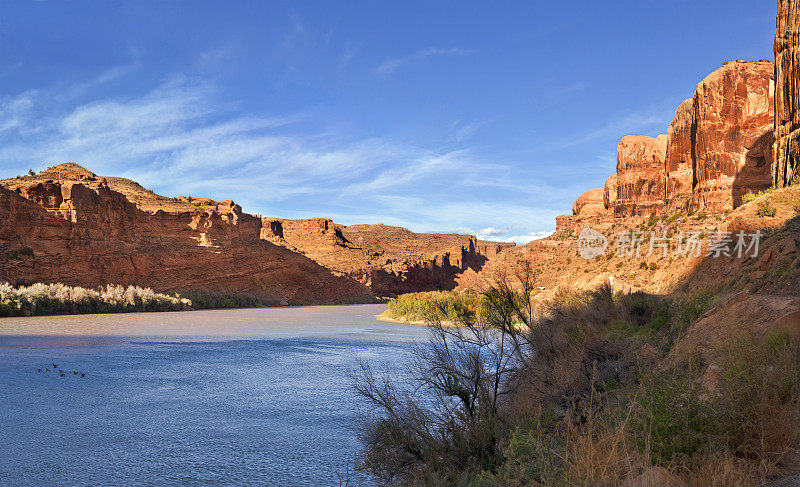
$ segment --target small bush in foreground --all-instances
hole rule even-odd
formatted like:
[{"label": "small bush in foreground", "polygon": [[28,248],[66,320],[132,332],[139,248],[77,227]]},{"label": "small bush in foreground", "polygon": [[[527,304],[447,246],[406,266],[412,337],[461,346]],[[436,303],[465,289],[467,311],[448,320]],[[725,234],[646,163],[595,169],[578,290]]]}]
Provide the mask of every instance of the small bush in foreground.
[{"label": "small bush in foreground", "polygon": [[772,202],[765,200],[758,203],[757,215],[761,217],[765,217],[770,218],[775,217],[777,213],[777,210],[775,206],[770,203]]}]

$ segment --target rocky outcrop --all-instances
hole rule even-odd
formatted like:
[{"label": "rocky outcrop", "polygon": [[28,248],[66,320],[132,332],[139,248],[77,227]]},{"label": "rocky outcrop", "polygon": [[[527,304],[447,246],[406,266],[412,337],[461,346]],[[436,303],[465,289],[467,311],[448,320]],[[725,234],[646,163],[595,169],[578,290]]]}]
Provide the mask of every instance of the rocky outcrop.
[{"label": "rocky outcrop", "polygon": [[665,199],[669,207],[683,208],[688,205],[692,197],[694,172],[694,144],[696,135],[695,112],[694,98],[690,98],[681,103],[676,111],[675,116],[668,128],[667,135],[667,147],[665,167],[666,176],[665,193]]},{"label": "rocky outcrop", "polygon": [[583,193],[573,204],[573,215],[585,217],[585,216],[600,215],[606,211],[604,200],[604,188],[597,188]]},{"label": "rocky outcrop", "polygon": [[771,185],[772,179],[773,95],[774,91],[773,76],[774,64],[768,61],[755,62],[733,61],[715,71],[698,84],[694,99],[696,134],[694,145],[694,178],[693,205],[697,207],[709,207],[715,210],[731,209],[739,205],[744,194],[751,191],[756,192]]},{"label": "rocky outcrop", "polygon": [[623,138],[617,146],[617,197],[614,207],[616,216],[648,215],[652,212],[660,210],[665,206],[664,193],[666,147],[667,135],[660,135],[656,138],[641,136],[628,136]]},{"label": "rocky outcrop", "polygon": [[[371,231],[354,229],[345,237],[344,228],[327,219],[285,220],[246,214],[235,202],[186,197],[164,198],[127,179],[100,177],[75,164],[62,164],[36,175],[0,181],[0,275],[14,284],[53,282],[90,287],[106,284],[141,285],[163,292],[196,290],[239,292],[286,304],[369,302],[375,299],[375,294],[392,294],[395,290],[410,291],[452,288],[455,274],[469,268],[479,270],[483,262],[502,248],[502,244],[483,243],[464,235],[415,234],[400,228],[382,238],[369,238]],[[364,242],[360,248],[350,243],[350,237]]]},{"label": "rocky outcrop", "polygon": [[774,105],[775,117],[774,174],[773,179],[776,186],[783,187],[791,183],[796,176],[800,162],[800,0],[778,0],[778,6],[774,49],[775,55],[775,96]]}]

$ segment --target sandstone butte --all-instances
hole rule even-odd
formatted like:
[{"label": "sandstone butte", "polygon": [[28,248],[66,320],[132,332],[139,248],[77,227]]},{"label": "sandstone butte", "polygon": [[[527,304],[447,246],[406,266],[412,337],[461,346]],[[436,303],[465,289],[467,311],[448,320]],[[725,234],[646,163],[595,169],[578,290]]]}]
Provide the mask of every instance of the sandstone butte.
[{"label": "sandstone butte", "polygon": [[479,271],[486,260],[508,245],[479,241],[468,235],[416,234],[405,229],[375,225],[339,226],[327,219],[297,220],[270,219],[246,213],[234,202],[189,197],[167,198],[156,194],[125,178],[101,177],[74,163],[64,163],[36,174],[0,181],[0,278],[15,284],[54,282],[90,287],[106,284],[134,284],[168,292],[196,290],[238,292],[286,304],[372,302],[376,297],[401,292],[454,288],[457,275],[468,269]]}]

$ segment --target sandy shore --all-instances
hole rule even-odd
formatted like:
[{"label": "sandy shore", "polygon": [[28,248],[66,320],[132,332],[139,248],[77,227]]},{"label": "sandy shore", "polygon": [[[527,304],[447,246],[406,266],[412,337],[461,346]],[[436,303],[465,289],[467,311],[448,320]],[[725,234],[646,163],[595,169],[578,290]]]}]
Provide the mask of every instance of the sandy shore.
[{"label": "sandy shore", "polygon": [[[395,318],[388,316],[388,310],[380,314],[377,318],[380,321],[392,323],[425,326],[432,326],[430,322],[425,321],[421,320],[408,320],[401,318]],[[456,327],[460,326],[457,323],[449,321],[441,321],[442,326],[451,327]]]}]

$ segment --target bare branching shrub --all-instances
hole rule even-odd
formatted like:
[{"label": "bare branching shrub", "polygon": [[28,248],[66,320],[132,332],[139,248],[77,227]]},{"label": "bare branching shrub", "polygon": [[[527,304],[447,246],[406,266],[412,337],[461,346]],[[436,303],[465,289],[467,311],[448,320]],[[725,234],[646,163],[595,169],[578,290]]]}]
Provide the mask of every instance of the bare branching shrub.
[{"label": "bare branching shrub", "polygon": [[[454,314],[441,310],[432,314],[430,342],[416,350],[406,386],[402,389],[389,379],[378,379],[365,364],[355,389],[376,408],[376,417],[366,423],[363,434],[365,467],[384,483],[393,484],[453,482],[462,472],[477,472],[496,469],[502,459],[500,435],[508,425],[506,400],[516,389],[514,378],[527,354],[527,339],[532,313],[530,298],[533,288],[532,270],[527,268],[514,277],[502,276],[494,287],[483,295],[481,313],[459,312]],[[443,322],[442,317],[457,318],[457,327]]]}]

